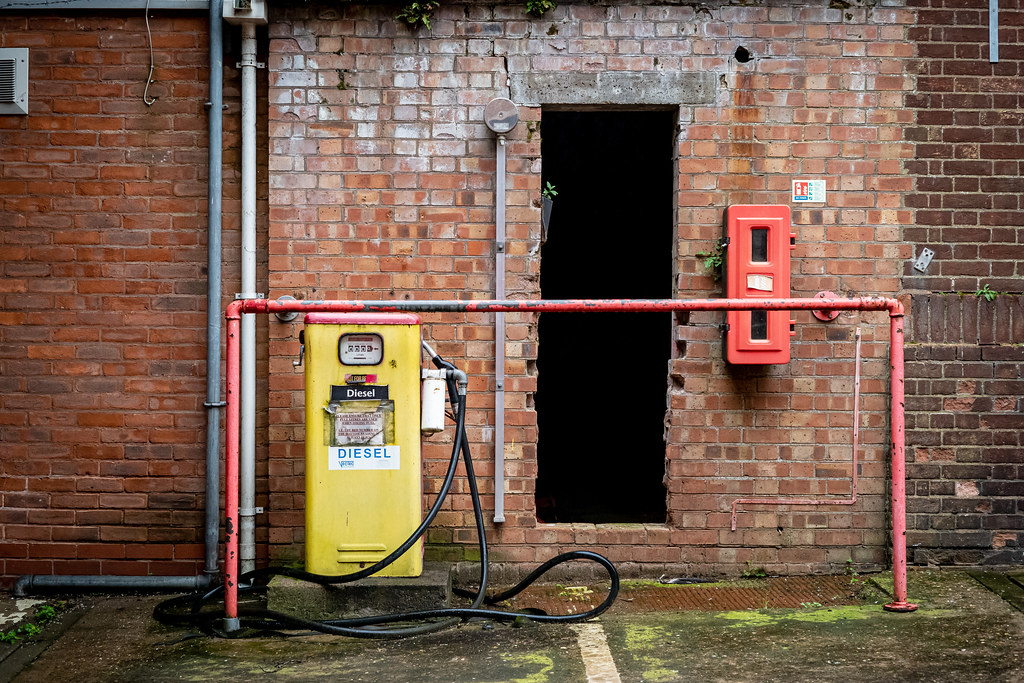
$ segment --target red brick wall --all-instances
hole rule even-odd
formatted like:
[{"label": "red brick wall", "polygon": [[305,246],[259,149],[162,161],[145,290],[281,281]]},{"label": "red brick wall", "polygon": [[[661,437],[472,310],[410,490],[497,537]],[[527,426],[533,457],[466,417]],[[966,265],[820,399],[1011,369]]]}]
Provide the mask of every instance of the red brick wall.
[{"label": "red brick wall", "polygon": [[[505,76],[557,70],[665,70],[714,74],[718,84],[713,104],[679,107],[676,296],[715,297],[719,289],[695,256],[719,238],[723,208],[735,203],[787,203],[792,178],[825,178],[829,204],[794,210],[793,295],[810,296],[825,289],[846,295],[912,293],[907,390],[912,558],[922,561],[1015,561],[1021,544],[1020,437],[1021,297],[1001,295],[990,305],[970,295],[985,283],[998,292],[1020,292],[1020,61],[1021,7],[1001,3],[1003,61],[987,65],[984,1],[964,9],[919,0],[920,26],[913,9],[782,6],[563,6],[535,21],[518,6],[445,5],[430,30],[412,33],[393,20],[393,7],[313,5],[273,10],[269,45],[266,135],[258,186],[270,199],[260,218],[260,291],[306,298],[489,298],[493,291],[493,139],[480,123],[483,104],[507,93]],[[186,574],[201,564],[205,375],[206,15],[153,11],[151,15],[157,64],[151,109],[140,103],[149,60],[142,17],[120,13],[0,15],[2,47],[31,47],[30,117],[0,116],[0,496],[0,568],[5,577],[25,573]],[[506,523],[490,532],[498,562],[532,564],[562,549],[585,547],[604,551],[626,571],[739,572],[750,564],[781,572],[821,571],[847,563],[869,569],[887,564],[888,322],[885,315],[848,313],[828,324],[799,312],[790,365],[740,369],[723,364],[717,314],[680,316],[668,390],[667,523],[646,525],[537,524],[534,507],[536,317],[508,315]],[[261,551],[282,560],[302,555],[304,473],[302,375],[292,368],[299,326],[260,320],[261,345],[258,473]],[[524,107],[509,142],[508,289],[512,297],[538,297],[542,109]],[[493,331],[490,316],[426,315],[426,336],[471,374],[469,426],[487,509],[492,509]],[[849,492],[854,327],[864,333],[860,500],[853,508],[741,506],[736,533],[729,530],[729,506],[738,496],[846,496]],[[237,76],[226,54],[225,295],[237,286]],[[430,537],[433,556],[458,559],[472,553],[471,508],[462,478]],[[436,492],[451,440],[442,435],[426,445],[427,496]],[[937,257],[925,276],[910,270],[911,254],[928,245]],[[755,58],[743,64],[732,57],[740,44]]]},{"label": "red brick wall", "polygon": [[[912,219],[904,198],[912,187],[902,168],[914,149],[902,137],[914,115],[903,104],[913,79],[903,71],[914,50],[905,37],[913,13],[896,9],[712,6],[705,10],[679,6],[561,6],[540,20],[530,20],[519,6],[441,6],[429,31],[410,33],[384,8],[361,6],[293,8],[275,15],[270,26],[270,293],[310,298],[489,298],[493,292],[493,139],[481,123],[482,106],[494,96],[506,96],[505,75],[548,70],[674,70],[715,73],[719,84],[713,105],[679,108],[676,293],[680,297],[714,297],[718,288],[694,256],[720,236],[723,209],[733,203],[786,203],[795,177],[826,178],[831,199],[826,207],[794,210],[793,293],[894,294],[900,287],[900,263],[911,255],[900,232]],[[861,566],[882,566],[887,554],[887,316],[850,313],[827,325],[800,313],[790,366],[728,368],[722,360],[717,314],[694,314],[680,321],[672,374],[667,458],[669,519],[665,525],[537,524],[534,507],[536,417],[533,409],[536,317],[510,315],[506,524],[492,531],[497,561],[533,563],[568,547],[596,547],[628,570],[740,571],[748,561],[775,571],[817,571],[852,561]],[[303,445],[301,376],[291,369],[298,329],[275,326],[271,332],[271,556],[287,557],[301,553]],[[509,137],[509,296],[538,298],[541,109],[520,107],[521,123]],[[470,437],[480,457],[486,508],[492,509],[492,326],[486,316],[427,316],[426,336],[471,374]],[[849,492],[854,327],[865,332],[860,502],[851,509],[744,506],[736,533],[729,531],[729,508],[736,497],[755,495],[843,496]],[[435,554],[460,558],[472,537],[470,504],[461,481],[431,536]],[[449,446],[439,438],[426,448],[427,492],[435,491]],[[741,44],[756,57],[743,65],[732,58]]]},{"label": "red brick wall", "polygon": [[[907,164],[917,190],[908,198],[916,209],[916,224],[904,232],[916,251],[928,246],[936,256],[925,274],[904,265],[904,287],[913,292],[908,359],[908,466],[911,558],[922,563],[1021,563],[1024,559],[1024,443],[1021,439],[1024,405],[1021,345],[1024,340],[1024,209],[1022,205],[1024,66],[1018,46],[1024,37],[1024,3],[999,2],[1000,60],[989,64],[987,2],[951,3],[917,0],[918,24],[909,31],[918,48],[916,90],[906,98],[917,118],[907,134],[916,144],[915,159]],[[990,302],[974,294],[984,286],[999,294]]]},{"label": "red brick wall", "polygon": [[[205,424],[206,206],[208,40],[205,15],[153,11],[151,23],[156,61],[151,108],[141,102],[150,59],[142,13],[0,14],[2,46],[30,48],[29,116],[0,116],[0,448],[0,574],[189,574],[202,568]],[[235,203],[225,201],[225,255],[237,253]],[[234,175],[239,155],[225,154],[227,197],[238,196]],[[237,292],[237,268],[227,266],[225,292]],[[228,97],[237,118],[237,94],[228,83]]]}]

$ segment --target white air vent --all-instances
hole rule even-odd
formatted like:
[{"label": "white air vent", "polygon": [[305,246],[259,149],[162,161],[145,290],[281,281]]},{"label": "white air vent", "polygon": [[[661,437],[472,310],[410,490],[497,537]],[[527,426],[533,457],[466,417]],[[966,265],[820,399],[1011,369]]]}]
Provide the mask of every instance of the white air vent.
[{"label": "white air vent", "polygon": [[28,113],[28,48],[1,48],[0,53],[0,115],[15,115]]}]

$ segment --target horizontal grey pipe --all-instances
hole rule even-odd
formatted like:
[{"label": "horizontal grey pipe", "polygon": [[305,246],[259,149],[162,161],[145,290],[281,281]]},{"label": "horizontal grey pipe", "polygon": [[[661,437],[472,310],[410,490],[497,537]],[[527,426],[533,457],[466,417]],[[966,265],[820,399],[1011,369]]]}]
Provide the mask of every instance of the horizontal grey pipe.
[{"label": "horizontal grey pipe", "polygon": [[40,590],[70,590],[75,591],[92,590],[176,591],[174,592],[203,590],[211,586],[211,578],[206,575],[192,577],[184,576],[101,576],[79,575],[26,575],[19,578],[14,586],[13,592],[16,597],[24,597]]}]

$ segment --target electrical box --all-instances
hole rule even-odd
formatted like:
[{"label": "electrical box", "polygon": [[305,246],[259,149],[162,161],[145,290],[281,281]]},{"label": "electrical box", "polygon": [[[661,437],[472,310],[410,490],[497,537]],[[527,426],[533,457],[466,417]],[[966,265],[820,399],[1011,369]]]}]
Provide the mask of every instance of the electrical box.
[{"label": "electrical box", "polygon": [[[785,205],[736,205],[727,207],[725,220],[726,242],[725,280],[727,298],[752,299],[776,299],[790,297],[790,252],[794,247],[796,235],[791,232],[790,208]],[[763,311],[728,311],[726,317],[726,361],[735,364],[784,364],[790,361],[790,338],[795,332],[789,311]]]},{"label": "electrical box", "polygon": [[[422,499],[420,443],[420,323],[417,315],[398,313],[313,313],[305,316],[306,510],[306,571],[333,576],[355,572],[384,558],[406,540],[422,519]],[[378,576],[419,576],[422,571],[422,539]]]},{"label": "electrical box", "polygon": [[266,0],[225,0],[222,7],[222,14],[225,21],[233,25],[248,24],[255,24],[260,25],[267,24],[267,13]]},{"label": "electrical box", "polygon": [[29,52],[28,48],[0,48],[0,115],[23,115],[28,114],[28,94]]}]

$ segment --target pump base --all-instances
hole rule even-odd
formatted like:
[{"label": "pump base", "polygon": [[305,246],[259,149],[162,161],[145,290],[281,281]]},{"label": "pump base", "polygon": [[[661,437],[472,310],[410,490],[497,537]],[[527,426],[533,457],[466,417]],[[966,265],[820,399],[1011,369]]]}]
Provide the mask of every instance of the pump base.
[{"label": "pump base", "polygon": [[273,577],[268,587],[267,602],[268,609],[316,620],[350,617],[358,617],[389,613],[421,610],[451,606],[451,571],[448,565],[426,564],[420,577],[372,577],[351,583],[327,587],[282,576]]}]

